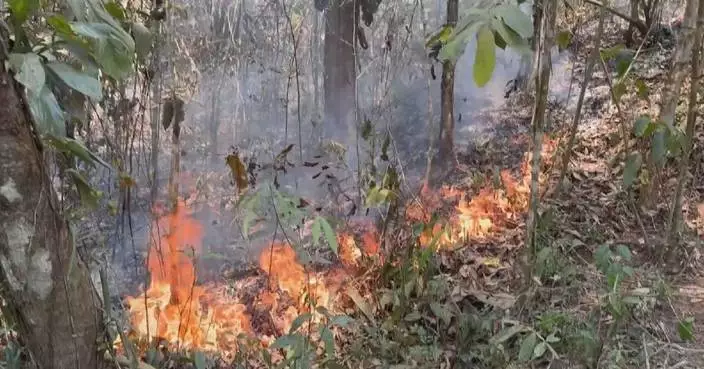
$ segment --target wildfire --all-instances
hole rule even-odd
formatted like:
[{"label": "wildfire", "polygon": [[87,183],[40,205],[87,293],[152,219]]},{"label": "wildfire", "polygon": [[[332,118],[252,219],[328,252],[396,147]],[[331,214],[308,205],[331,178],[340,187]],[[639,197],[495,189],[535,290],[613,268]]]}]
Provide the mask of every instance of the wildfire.
[{"label": "wildfire", "polygon": [[[146,262],[152,279],[145,292],[138,296],[127,298],[133,335],[142,339],[161,340],[178,347],[227,352],[236,352],[239,334],[255,335],[251,315],[246,305],[231,297],[224,296],[220,287],[198,285],[193,257],[200,249],[203,229],[197,221],[192,218],[185,201],[179,201],[175,209],[158,219],[152,227],[152,245]],[[311,303],[332,310],[335,298],[345,279],[347,272],[339,268],[317,273],[308,271],[298,262],[295,250],[286,243],[275,242],[262,250],[259,256],[259,268],[268,275],[269,287],[258,292],[252,304],[252,311],[268,313],[276,334],[286,333],[297,316],[310,310]],[[358,246],[351,233],[342,232],[339,236],[341,258],[346,266],[354,267],[363,253],[379,252],[376,232],[370,228],[362,236],[362,243]],[[272,341],[272,336],[260,335],[261,342],[265,345]],[[348,259],[343,258],[343,250],[348,250]],[[315,316],[314,323],[320,317]]]},{"label": "wildfire", "polygon": [[[419,236],[419,241],[422,246],[427,247],[436,239],[436,247],[451,247],[460,242],[473,238],[484,238],[500,230],[510,223],[516,223],[528,206],[531,177],[531,153],[526,153],[521,165],[521,177],[517,179],[507,169],[500,172],[501,184],[499,188],[492,185],[487,186],[481,189],[478,194],[468,199],[466,193],[454,187],[444,186],[436,192],[424,187],[421,192],[421,199],[411,204],[406,208],[406,219],[411,221],[427,223],[431,221],[431,215],[441,209],[445,203],[456,202],[455,213],[450,215],[447,224],[435,223],[432,228],[428,228]],[[557,141],[545,138],[541,157],[544,164],[549,164],[557,146]],[[542,184],[548,179],[541,172],[538,182]]]},{"label": "wildfire", "polygon": [[[350,272],[358,269],[363,256],[381,256],[379,235],[375,225],[368,220],[363,220],[338,233],[339,257],[344,267],[320,272],[307,271],[298,261],[295,249],[286,243],[276,242],[264,248],[258,258],[259,267],[267,276],[268,288],[257,287],[253,300],[246,303],[225,295],[222,288],[197,284],[194,256],[200,251],[203,228],[190,214],[188,200],[180,200],[174,209],[157,219],[152,226],[152,242],[147,259],[147,265],[151,278],[146,290],[139,296],[127,298],[133,336],[152,341],[159,340],[179,347],[232,353],[237,350],[238,338],[241,334],[257,336],[265,346],[273,340],[271,334],[278,335],[287,333],[295,318],[313,305],[333,310],[336,298]],[[444,224],[436,223],[420,235],[420,244],[426,247],[437,238],[437,247],[450,247],[468,239],[486,237],[511,224],[517,225],[528,204],[530,181],[530,155],[525,155],[520,177],[516,178],[507,170],[500,172],[501,186],[487,186],[470,198],[465,191],[447,185],[436,191],[423,189],[420,201],[410,204],[406,210],[406,218],[411,221],[429,223],[432,215],[446,204],[453,203],[455,210]],[[268,315],[271,327],[270,332],[258,334],[252,316]],[[543,156],[548,158],[556,145],[547,139]],[[314,313],[311,321],[316,322],[318,316]],[[539,182],[547,180],[541,175]]]},{"label": "wildfire", "polygon": [[151,279],[148,289],[140,296],[127,298],[133,331],[140,338],[159,339],[185,347],[196,347],[206,349],[233,349],[238,334],[251,332],[250,321],[244,305],[229,300],[212,290],[196,285],[196,270],[192,260],[195,253],[199,250],[202,234],[202,226],[190,216],[184,201],[180,200],[173,212],[158,219],[152,227],[152,246],[147,257],[147,264]]}]

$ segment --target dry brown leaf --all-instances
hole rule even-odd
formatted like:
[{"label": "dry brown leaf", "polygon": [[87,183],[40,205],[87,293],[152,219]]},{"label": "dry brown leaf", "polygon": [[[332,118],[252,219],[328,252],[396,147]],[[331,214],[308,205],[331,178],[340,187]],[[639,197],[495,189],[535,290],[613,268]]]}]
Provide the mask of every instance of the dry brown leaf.
[{"label": "dry brown leaf", "polygon": [[234,152],[226,157],[226,164],[230,167],[232,174],[237,186],[239,193],[247,189],[248,183],[248,179],[246,170],[244,164],[240,158],[237,152]]}]

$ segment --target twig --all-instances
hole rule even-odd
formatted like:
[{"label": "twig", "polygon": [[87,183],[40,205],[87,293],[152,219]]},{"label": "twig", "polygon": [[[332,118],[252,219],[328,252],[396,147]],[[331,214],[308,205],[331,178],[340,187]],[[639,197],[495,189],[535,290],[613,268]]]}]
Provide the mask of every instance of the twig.
[{"label": "twig", "polygon": [[600,7],[621,18],[636,26],[642,34],[646,32],[646,27],[644,23],[637,19],[633,19],[633,18],[615,9],[610,7],[603,3],[593,0],[583,0],[587,3]]},{"label": "twig", "polygon": [[651,367],[650,365],[649,356],[645,340],[645,338],[644,334],[641,335],[643,346],[643,350],[645,358],[646,369],[650,369]]}]

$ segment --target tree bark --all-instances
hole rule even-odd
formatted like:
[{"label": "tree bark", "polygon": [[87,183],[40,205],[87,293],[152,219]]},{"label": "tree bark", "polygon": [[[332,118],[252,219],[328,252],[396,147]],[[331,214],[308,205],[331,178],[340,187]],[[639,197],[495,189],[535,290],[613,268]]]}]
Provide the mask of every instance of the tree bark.
[{"label": "tree bark", "polygon": [[679,168],[678,179],[669,221],[668,248],[668,254],[673,257],[674,254],[679,226],[682,215],[682,193],[684,188],[689,167],[689,161],[693,146],[698,107],[698,94],[700,86],[700,80],[702,44],[704,41],[704,0],[699,0],[699,6],[694,38],[694,47],[691,60],[691,83],[690,87],[686,127],[685,132],[685,139],[682,156],[679,163]]},{"label": "tree bark", "polygon": [[326,17],[324,51],[324,62],[325,76],[324,80],[325,106],[324,128],[327,132],[325,136],[347,142],[355,124],[354,119],[356,80],[356,65],[354,41],[355,0],[332,0],[326,12]]},{"label": "tree bark", "polygon": [[[439,155],[440,163],[444,163],[443,167],[452,164],[454,148],[454,94],[455,72],[455,63],[449,60],[443,61],[443,68],[441,84],[441,123],[439,141]],[[448,0],[447,5],[447,15],[446,24],[452,28],[456,25],[458,18],[458,0]]]},{"label": "tree bark", "polygon": [[535,83],[536,89],[536,96],[532,119],[532,138],[533,142],[529,210],[526,225],[526,246],[531,258],[535,255],[536,250],[535,239],[536,226],[538,217],[539,199],[539,178],[541,162],[541,156],[545,117],[548,96],[551,67],[551,49],[554,43],[555,33],[554,27],[556,14],[557,0],[542,0],[541,5],[543,12],[537,47],[538,56],[537,61],[537,71]]},{"label": "tree bark", "polygon": [[[697,13],[699,0],[687,0],[685,12],[685,16],[682,27],[682,35],[678,38],[674,54],[672,58],[671,67],[667,80],[661,93],[659,121],[672,127],[675,123],[676,110],[683,82],[686,75],[694,42],[694,30],[698,12]],[[658,163],[653,159],[651,154],[648,161],[650,165],[649,172],[654,174],[647,186],[643,186],[641,194],[641,204],[647,207],[652,205],[656,195],[656,191],[659,185],[662,163]]]},{"label": "tree bark", "polygon": [[16,322],[16,328],[40,369],[63,368],[91,369],[105,367],[103,352],[99,352],[98,340],[102,335],[101,304],[92,284],[89,272],[76,253],[68,225],[59,212],[58,202],[45,168],[41,149],[32,129],[32,122],[20,89],[4,66],[5,56],[0,54],[0,141],[0,232],[0,282],[6,304],[3,313]]}]

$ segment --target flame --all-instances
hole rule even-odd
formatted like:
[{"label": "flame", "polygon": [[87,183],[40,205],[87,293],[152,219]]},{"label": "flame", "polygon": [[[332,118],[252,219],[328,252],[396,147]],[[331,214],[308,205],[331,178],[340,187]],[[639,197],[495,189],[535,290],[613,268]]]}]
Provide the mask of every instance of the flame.
[{"label": "flame", "polygon": [[[420,246],[427,247],[436,239],[436,246],[440,248],[453,246],[460,242],[473,238],[484,238],[494,234],[504,228],[510,223],[516,223],[528,207],[531,177],[531,165],[532,153],[525,154],[520,167],[522,176],[515,178],[508,169],[500,172],[501,184],[500,188],[496,188],[491,184],[481,189],[475,196],[468,198],[466,193],[455,187],[445,186],[435,192],[425,186],[421,189],[420,200],[412,203],[406,208],[406,219],[410,221],[428,223],[431,219],[431,214],[436,214],[447,203],[456,203],[454,210],[445,224],[436,223],[431,227],[426,228],[419,237]],[[541,155],[542,163],[550,166],[553,153],[557,147],[557,141],[545,137]],[[539,178],[539,183],[544,184],[547,178],[541,171]]]},{"label": "flame", "polygon": [[179,199],[174,211],[158,219],[152,227],[152,237],[153,243],[148,254],[147,265],[151,278],[148,289],[140,296],[127,298],[134,334],[143,338],[165,340],[171,344],[177,344],[184,347],[230,350],[234,349],[237,335],[251,331],[250,320],[243,305],[219,295],[215,290],[196,285],[196,270],[192,260],[195,254],[199,250],[202,236],[202,226],[191,217],[184,201]]}]

